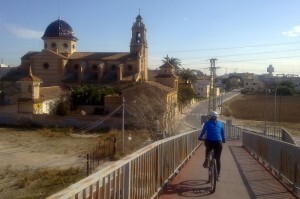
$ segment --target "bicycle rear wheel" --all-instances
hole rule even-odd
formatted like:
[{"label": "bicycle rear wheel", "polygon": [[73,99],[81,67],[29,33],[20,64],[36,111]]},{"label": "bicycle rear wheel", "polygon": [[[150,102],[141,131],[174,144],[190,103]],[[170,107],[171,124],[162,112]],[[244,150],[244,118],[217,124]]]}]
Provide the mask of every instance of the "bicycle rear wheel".
[{"label": "bicycle rear wheel", "polygon": [[214,193],[216,189],[217,175],[217,171],[216,160],[214,159],[212,159],[209,166],[209,176],[210,188],[210,192],[213,193]]}]

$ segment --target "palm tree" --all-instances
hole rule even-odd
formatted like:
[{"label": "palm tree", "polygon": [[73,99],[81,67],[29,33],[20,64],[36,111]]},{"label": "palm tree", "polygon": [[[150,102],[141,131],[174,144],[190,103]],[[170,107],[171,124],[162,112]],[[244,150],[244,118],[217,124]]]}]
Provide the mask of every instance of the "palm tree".
[{"label": "palm tree", "polygon": [[196,83],[197,79],[197,75],[193,72],[193,70],[181,68],[178,73],[179,77],[183,80],[184,80],[185,83]]},{"label": "palm tree", "polygon": [[167,56],[163,58],[162,62],[165,63],[169,63],[174,66],[176,71],[178,71],[180,68],[181,64],[181,60],[177,58],[172,57],[170,58],[167,54]]}]

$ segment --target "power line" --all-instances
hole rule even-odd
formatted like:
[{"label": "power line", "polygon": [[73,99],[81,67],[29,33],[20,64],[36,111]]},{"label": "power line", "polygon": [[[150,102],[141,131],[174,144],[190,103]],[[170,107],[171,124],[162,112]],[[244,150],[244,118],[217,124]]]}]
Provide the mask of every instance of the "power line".
[{"label": "power line", "polygon": [[238,60],[232,61],[234,60],[230,61],[220,61],[220,63],[224,63],[237,62],[245,62],[254,61],[263,60],[278,59],[283,59],[292,58],[296,58],[296,57],[300,58],[299,54],[298,56],[294,56],[282,57],[265,58],[252,59],[244,60]]},{"label": "power line", "polygon": [[123,105],[121,105],[118,107],[108,115],[102,120],[98,120],[95,122],[93,122],[85,126],[78,129],[75,133],[80,133],[78,132],[84,133],[92,129],[101,124],[110,117],[118,111]]},{"label": "power line", "polygon": [[[263,52],[249,53],[236,54],[224,55],[220,55],[216,57],[229,57],[238,56],[253,55],[269,54],[273,53],[286,52],[288,52],[299,51],[300,49],[294,49],[290,50],[276,51],[267,51]],[[208,56],[204,56],[200,57],[188,57],[184,59],[208,59]]]},{"label": "power line", "polygon": [[[293,56],[281,57],[265,58],[250,59],[242,60],[222,60],[222,59],[218,62],[221,63],[225,63],[240,62],[246,62],[259,61],[264,60],[279,59],[295,58],[299,57],[297,58],[300,58],[300,57],[298,54],[297,56]],[[194,63],[188,63],[191,64],[208,64],[208,62],[196,62]]]},{"label": "power line", "polygon": [[166,52],[170,53],[175,52],[189,52],[206,51],[222,50],[237,49],[250,48],[259,47],[276,46],[286,45],[291,44],[300,44],[300,41],[296,42],[287,42],[281,43],[265,44],[252,45],[244,46],[235,46],[231,47],[215,48],[198,49],[182,50],[167,50],[163,52],[164,51],[156,52],[150,52],[153,53],[162,53]]}]

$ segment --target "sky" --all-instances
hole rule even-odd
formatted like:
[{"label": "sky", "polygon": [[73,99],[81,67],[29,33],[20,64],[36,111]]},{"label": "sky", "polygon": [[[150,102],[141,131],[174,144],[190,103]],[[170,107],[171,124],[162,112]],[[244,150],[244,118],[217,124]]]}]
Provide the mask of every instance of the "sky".
[{"label": "sky", "polygon": [[18,66],[21,62],[20,58],[29,51],[40,51],[44,48],[41,37],[48,25],[59,17],[72,27],[78,40],[77,51],[82,52],[129,52],[129,48],[131,36],[131,28],[136,17],[140,13],[146,26],[149,56],[149,69],[155,69],[162,65],[162,59],[167,56],[180,59],[183,68],[197,69],[209,75],[210,59],[216,58],[217,75],[236,72],[241,73],[246,72],[258,74],[267,74],[267,67],[271,64],[275,68],[274,74],[289,74],[300,75],[300,0],[294,0],[104,0],[1,0],[0,19],[0,58],[3,63]]}]

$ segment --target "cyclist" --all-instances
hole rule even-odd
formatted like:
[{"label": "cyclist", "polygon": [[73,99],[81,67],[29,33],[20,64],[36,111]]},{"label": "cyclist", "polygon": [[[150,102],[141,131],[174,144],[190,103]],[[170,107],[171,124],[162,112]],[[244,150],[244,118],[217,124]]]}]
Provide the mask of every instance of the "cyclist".
[{"label": "cyclist", "polygon": [[[208,166],[208,157],[211,150],[214,149],[214,156],[216,160],[217,164],[218,177],[218,181],[220,177],[219,178],[221,167],[220,159],[221,157],[221,153],[223,148],[222,143],[225,143],[224,130],[223,124],[219,121],[217,120],[218,118],[218,113],[214,111],[211,111],[208,115],[209,119],[208,121],[204,123],[201,133],[198,139],[203,140],[206,147],[205,154],[205,160],[203,164],[203,167],[207,168]],[[206,134],[206,138],[204,139],[204,138],[205,133]]]}]

